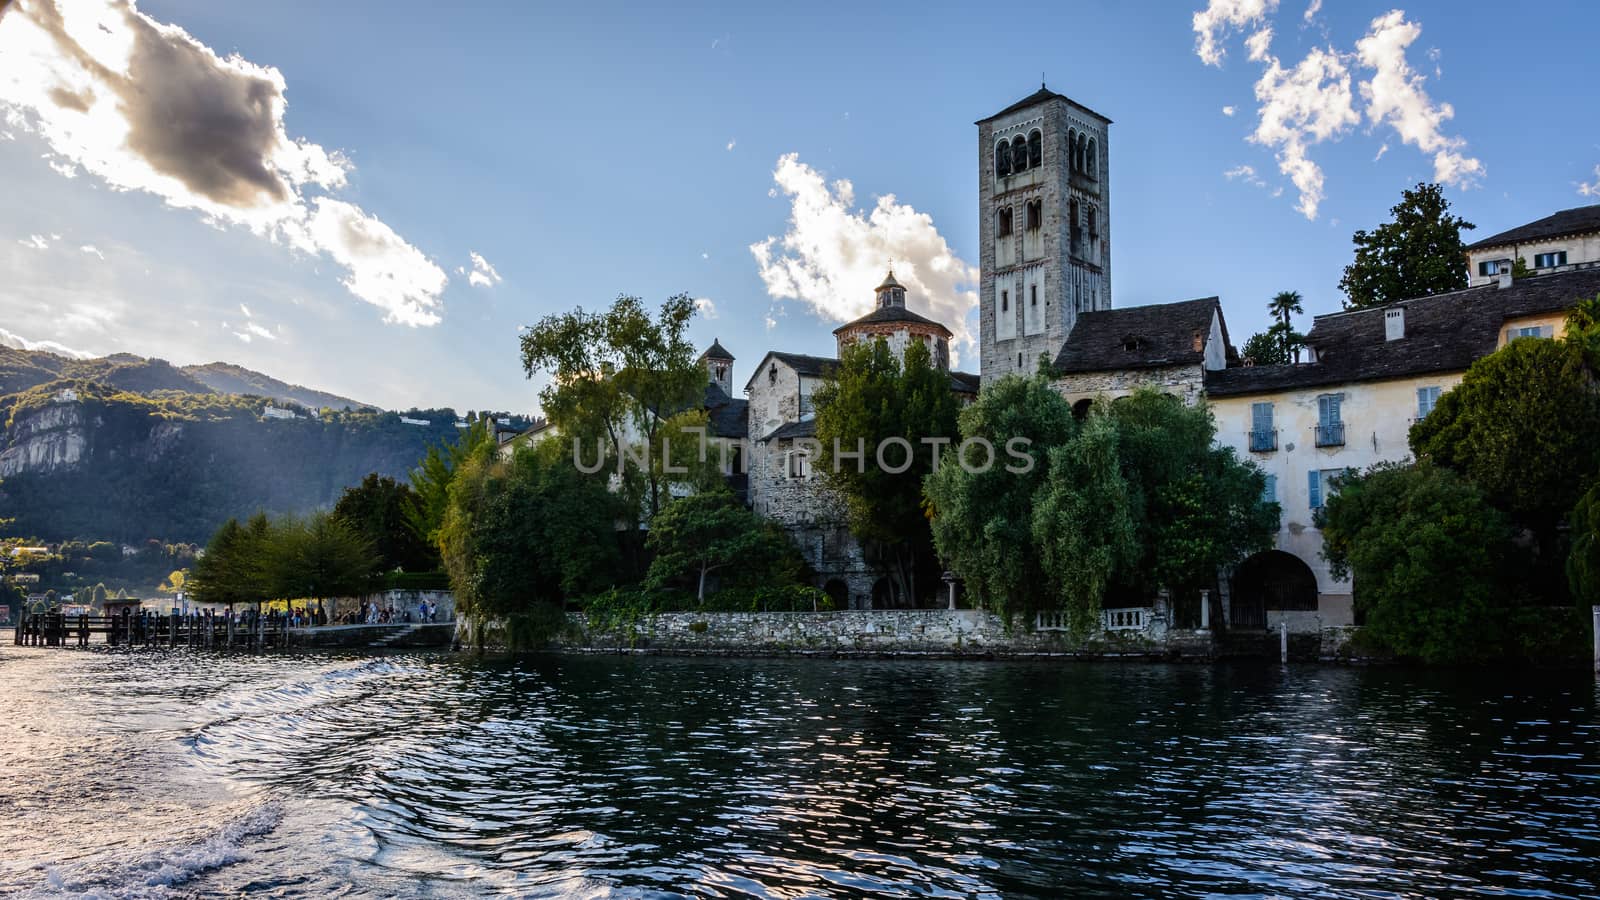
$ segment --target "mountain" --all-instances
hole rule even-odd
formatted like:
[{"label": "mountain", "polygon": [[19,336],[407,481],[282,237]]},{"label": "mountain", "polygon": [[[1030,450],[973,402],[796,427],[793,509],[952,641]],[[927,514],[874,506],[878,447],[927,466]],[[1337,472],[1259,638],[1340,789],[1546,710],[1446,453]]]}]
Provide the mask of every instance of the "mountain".
[{"label": "mountain", "polygon": [[335,410],[348,409],[377,408],[342,396],[285,382],[240,366],[222,362],[184,367],[182,371],[216,392],[259,396],[300,405],[312,410],[327,408]]},{"label": "mountain", "polygon": [[[13,518],[10,533],[51,541],[75,539],[133,542],[151,538],[200,543],[228,518],[263,511],[296,515],[333,504],[342,491],[372,472],[403,479],[432,446],[457,440],[456,413],[449,409],[386,412],[224,363],[180,368],[163,361],[122,354],[87,361],[0,346],[0,519]],[[526,420],[509,416],[510,427],[525,427]]]}]

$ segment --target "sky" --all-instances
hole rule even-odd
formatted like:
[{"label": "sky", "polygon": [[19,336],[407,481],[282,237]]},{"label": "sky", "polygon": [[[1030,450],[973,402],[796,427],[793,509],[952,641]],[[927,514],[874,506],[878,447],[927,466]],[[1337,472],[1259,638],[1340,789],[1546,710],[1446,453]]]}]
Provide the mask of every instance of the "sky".
[{"label": "sky", "polygon": [[975,123],[1046,84],[1109,117],[1113,305],[1118,307],[1219,295],[1235,344],[1267,325],[1266,301],[1282,289],[1302,292],[1308,315],[1337,311],[1352,232],[1382,223],[1404,187],[1437,180],[1479,237],[1600,198],[1600,118],[1586,89],[1600,4],[1556,1],[1525,7],[1456,1],[1226,0],[1154,3],[611,4],[148,0],[0,0],[0,343],[80,354],[136,353],[184,364],[222,360],[382,406],[536,411],[538,385],[520,367],[518,329],[543,317],[633,294],[653,303],[686,292],[701,305],[691,333],[700,346],[717,337],[735,355],[737,384],[769,349],[832,355],[834,326],[867,311],[886,264],[908,285],[910,305],[951,325],[959,368],[976,371],[979,152]]}]

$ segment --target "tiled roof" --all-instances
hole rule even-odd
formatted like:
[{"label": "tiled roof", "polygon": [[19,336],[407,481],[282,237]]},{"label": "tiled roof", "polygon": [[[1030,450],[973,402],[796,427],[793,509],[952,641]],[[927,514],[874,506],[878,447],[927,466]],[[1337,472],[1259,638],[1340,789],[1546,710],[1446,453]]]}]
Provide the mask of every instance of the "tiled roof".
[{"label": "tiled roof", "polygon": [[735,359],[720,343],[719,339],[714,339],[713,343],[701,356],[702,359],[716,359],[732,361]]},{"label": "tiled roof", "polygon": [[748,425],[748,401],[744,399],[733,399],[717,384],[713,382],[706,385],[704,404],[708,416],[711,433],[716,437],[731,438],[743,438],[747,435]]},{"label": "tiled roof", "polygon": [[1195,349],[1196,334],[1203,340],[1209,336],[1212,316],[1220,313],[1220,304],[1216,296],[1173,303],[1121,308],[1081,313],[1054,363],[1057,374],[1151,368],[1202,362],[1204,351]]},{"label": "tiled roof", "polygon": [[798,421],[785,423],[774,430],[759,440],[763,442],[808,437],[814,437],[816,433],[816,424],[814,419],[806,419]]},{"label": "tiled roof", "polygon": [[883,306],[876,308],[865,315],[835,329],[833,334],[839,334],[861,325],[891,322],[906,322],[931,326],[937,329],[947,337],[951,337],[951,333],[945,325],[900,306]]},{"label": "tiled roof", "polygon": [[950,374],[952,386],[952,390],[964,393],[977,393],[980,387],[981,379],[979,375],[970,373],[951,371]]},{"label": "tiled roof", "polygon": [[1546,217],[1491,236],[1468,245],[1466,249],[1470,251],[1512,244],[1529,242],[1576,234],[1600,231],[1600,203],[1561,211]]},{"label": "tiled roof", "polygon": [[1041,85],[1040,89],[1034,93],[990,116],[979,120],[976,124],[980,124],[1022,109],[1053,99],[1061,99],[1073,104],[1109,123],[1111,119],[1062,94],[1052,91]]},{"label": "tiled roof", "polygon": [[[1465,370],[1475,360],[1496,350],[1505,321],[1519,317],[1560,311],[1600,293],[1600,267],[1522,278],[1503,290],[1492,284],[1373,308],[1318,316],[1306,340],[1316,351],[1317,363],[1244,367],[1206,373],[1206,392],[1215,396],[1238,395]],[[1385,310],[1397,307],[1405,308],[1404,338],[1385,341]]]},{"label": "tiled roof", "polygon": [[793,368],[798,374],[809,376],[824,377],[830,375],[838,367],[838,360],[834,358],[821,357],[809,355],[774,351],[771,355]]}]

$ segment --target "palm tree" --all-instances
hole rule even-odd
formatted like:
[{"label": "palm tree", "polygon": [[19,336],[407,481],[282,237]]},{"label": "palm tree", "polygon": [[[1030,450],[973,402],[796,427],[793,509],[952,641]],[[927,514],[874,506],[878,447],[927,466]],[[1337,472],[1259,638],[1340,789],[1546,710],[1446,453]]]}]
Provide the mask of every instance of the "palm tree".
[{"label": "palm tree", "polygon": [[1278,334],[1283,352],[1283,359],[1289,359],[1292,355],[1297,357],[1300,337],[1292,331],[1291,316],[1304,313],[1302,295],[1296,291],[1281,291],[1269,303],[1269,311],[1280,327],[1274,329]]}]

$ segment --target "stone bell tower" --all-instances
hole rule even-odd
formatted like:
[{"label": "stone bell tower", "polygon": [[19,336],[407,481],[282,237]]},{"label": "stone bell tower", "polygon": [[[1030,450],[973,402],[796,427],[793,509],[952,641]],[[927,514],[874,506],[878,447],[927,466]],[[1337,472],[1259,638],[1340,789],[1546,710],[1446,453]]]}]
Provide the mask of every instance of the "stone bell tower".
[{"label": "stone bell tower", "polygon": [[721,388],[724,393],[732,398],[732,372],[734,357],[721,345],[719,340],[714,339],[713,344],[701,354],[700,361],[707,371],[708,384],[714,384]]},{"label": "stone bell tower", "polygon": [[1033,374],[1042,355],[1054,360],[1081,313],[1111,308],[1108,118],[1042,86],[1040,90],[979,123],[980,309],[981,376],[984,384],[1011,373]]}]

